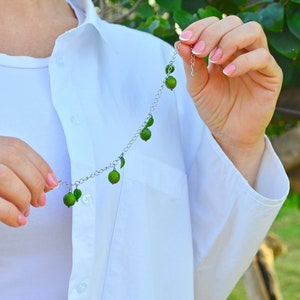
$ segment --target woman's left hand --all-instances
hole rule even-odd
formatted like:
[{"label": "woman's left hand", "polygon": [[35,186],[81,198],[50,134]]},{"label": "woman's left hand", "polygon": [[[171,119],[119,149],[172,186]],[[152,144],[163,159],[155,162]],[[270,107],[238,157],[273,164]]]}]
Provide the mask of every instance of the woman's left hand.
[{"label": "woman's left hand", "polygon": [[[228,16],[221,20],[215,17],[211,17],[195,22],[183,31],[176,46],[184,62],[188,85],[188,90],[203,120],[207,124],[215,138],[227,154],[232,155],[234,151],[252,149],[262,148],[265,129],[271,119],[282,84],[282,71],[269,51],[266,37],[260,25],[255,22],[243,23],[237,16]],[[195,58],[194,69],[194,76],[191,76],[191,56],[193,52]],[[209,66],[205,61],[205,56],[209,56]]]}]

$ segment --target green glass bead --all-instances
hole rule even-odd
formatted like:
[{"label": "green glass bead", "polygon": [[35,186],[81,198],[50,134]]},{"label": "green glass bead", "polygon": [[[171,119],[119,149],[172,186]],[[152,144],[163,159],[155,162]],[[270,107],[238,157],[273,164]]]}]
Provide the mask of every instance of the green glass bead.
[{"label": "green glass bead", "polygon": [[111,171],[108,175],[108,180],[113,184],[117,184],[115,183],[119,182],[120,178],[120,173],[118,171],[114,169],[114,170]]},{"label": "green glass bead", "polygon": [[177,80],[172,76],[168,76],[165,83],[167,88],[170,88],[168,89],[172,90],[176,87],[177,83]]},{"label": "green glass bead", "polygon": [[77,188],[73,191],[73,193],[76,199],[76,201],[78,201],[82,194],[81,190]]},{"label": "green glass bead", "polygon": [[165,69],[166,74],[170,74],[174,72],[175,68],[174,65],[172,65],[168,64]]},{"label": "green glass bead", "polygon": [[64,204],[68,207],[70,207],[74,205],[76,201],[76,198],[72,192],[71,191],[66,194],[65,195],[63,198]]},{"label": "green glass bead", "polygon": [[153,117],[151,115],[150,118],[149,118],[145,127],[151,127],[153,125],[154,121]]},{"label": "green glass bead", "polygon": [[141,130],[140,135],[141,139],[145,141],[148,141],[151,137],[151,132],[148,127],[145,127]]}]

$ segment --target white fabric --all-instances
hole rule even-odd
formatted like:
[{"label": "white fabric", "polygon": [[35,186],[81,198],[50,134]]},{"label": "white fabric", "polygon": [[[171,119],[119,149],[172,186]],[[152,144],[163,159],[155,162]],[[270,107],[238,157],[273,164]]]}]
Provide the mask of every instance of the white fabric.
[{"label": "white fabric", "polygon": [[[48,194],[48,204],[45,208],[33,209],[28,225],[21,229],[0,228],[0,274],[1,300],[29,299],[66,299],[66,288],[69,300],[160,300],[225,299],[250,262],[280,208],[288,191],[288,180],[280,163],[268,141],[255,190],[251,188],[223,153],[199,118],[192,102],[185,90],[185,77],[178,57],[175,72],[179,85],[174,91],[165,90],[154,116],[155,124],[151,127],[153,136],[148,142],[138,140],[125,156],[126,164],[121,171],[121,182],[113,186],[108,182],[106,172],[82,185],[83,197],[72,209],[72,270],[68,289],[66,281],[71,270],[70,249],[70,209],[64,208],[61,199],[64,189],[60,188]],[[60,179],[72,177],[73,181],[86,176],[95,170],[104,167],[116,159],[143,121],[164,76],[164,69],[174,50],[160,40],[149,35],[120,26],[108,24],[98,19],[91,1],[73,0],[73,5],[87,12],[87,18],[81,25],[58,38],[49,63],[49,73],[45,66],[38,68],[23,65],[24,74],[17,68],[0,67],[0,98],[7,113],[1,113],[1,134],[18,136],[30,144],[50,162]],[[3,288],[7,294],[12,287],[17,291],[11,298],[2,298]],[[20,268],[36,275],[18,278]],[[33,61],[43,64],[45,60],[19,58],[22,62]],[[1,64],[16,59],[1,55]],[[13,254],[8,256],[12,265],[7,265],[7,246]],[[54,276],[45,265],[56,268]],[[34,227],[34,219],[42,219],[41,223]],[[23,253],[22,244],[27,244],[28,250]],[[18,114],[15,107],[23,107]],[[34,248],[42,244],[45,249]],[[2,239],[2,232],[9,231]]]},{"label": "white fabric", "polygon": [[[61,200],[65,191],[61,189],[57,189],[47,195],[48,201],[47,207],[38,209],[32,208],[28,225],[18,229],[9,227],[0,223],[0,300],[31,299],[43,299],[47,300],[66,299],[67,289],[71,268],[71,211],[61,204]],[[0,55],[0,97],[1,105],[0,114],[1,126],[0,135],[17,137],[25,141],[46,159],[59,176],[66,179],[70,179],[70,163],[63,130],[52,103],[50,94],[49,75],[47,64],[49,60],[45,59],[38,60],[27,57],[6,57],[6,55]],[[43,298],[38,297],[41,293],[47,291]]]}]

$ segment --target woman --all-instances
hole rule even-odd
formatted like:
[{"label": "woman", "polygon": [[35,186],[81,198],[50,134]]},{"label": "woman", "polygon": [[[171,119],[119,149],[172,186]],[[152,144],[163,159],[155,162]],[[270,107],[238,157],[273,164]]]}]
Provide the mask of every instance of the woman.
[{"label": "woman", "polygon": [[[180,42],[175,45],[183,61],[172,57],[174,50],[163,42],[147,34],[99,20],[91,1],[39,0],[0,0],[0,76],[1,80],[0,199],[1,240],[0,245],[1,299],[131,299],[225,299],[247,267],[271,225],[288,192],[288,180],[281,165],[264,133],[266,127],[271,118],[281,86],[282,72],[269,52],[265,36],[260,26],[254,22],[243,24],[239,18],[232,16],[219,20],[213,17],[192,24],[180,35]],[[165,66],[170,60],[175,61],[174,75],[179,83],[173,91],[159,89],[165,77]],[[63,205],[64,194],[80,188],[82,195],[71,210]],[[152,136],[146,144],[135,134],[143,127],[151,128]],[[118,184],[111,185],[106,175],[114,170],[121,176]],[[210,63],[207,69],[204,59],[208,54]],[[155,121],[151,127],[147,125],[152,116]]]}]

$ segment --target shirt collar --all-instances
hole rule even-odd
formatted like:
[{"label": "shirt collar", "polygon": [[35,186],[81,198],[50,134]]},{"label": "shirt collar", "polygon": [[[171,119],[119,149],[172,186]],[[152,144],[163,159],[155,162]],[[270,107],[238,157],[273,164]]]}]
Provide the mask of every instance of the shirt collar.
[{"label": "shirt collar", "polygon": [[112,46],[111,39],[110,39],[108,23],[100,18],[97,13],[94,5],[91,0],[67,0],[70,4],[75,6],[84,11],[86,18],[82,25],[83,26],[86,24],[90,24],[97,30],[99,34],[106,43]]}]

